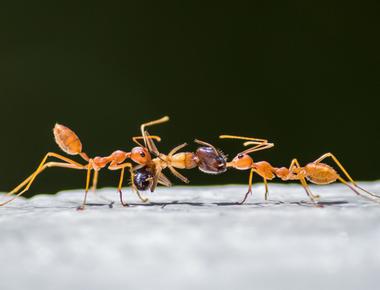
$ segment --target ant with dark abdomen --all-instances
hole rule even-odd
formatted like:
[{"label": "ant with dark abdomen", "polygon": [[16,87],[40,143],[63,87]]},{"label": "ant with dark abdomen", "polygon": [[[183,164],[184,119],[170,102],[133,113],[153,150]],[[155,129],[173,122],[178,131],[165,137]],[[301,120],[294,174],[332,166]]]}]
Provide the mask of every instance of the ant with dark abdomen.
[{"label": "ant with dark abdomen", "polygon": [[[97,184],[99,171],[107,165],[109,170],[117,170],[122,169],[123,174],[125,168],[128,168],[133,177],[133,166],[130,162],[125,163],[125,159],[130,159],[138,164],[147,163],[151,158],[148,150],[137,141],[143,139],[153,139],[157,141],[162,139],[158,136],[133,137],[132,140],[140,147],[134,147],[129,153],[118,149],[108,156],[89,158],[87,154],[82,149],[82,144],[76,133],[64,125],[56,124],[53,130],[55,140],[61,150],[70,155],[79,155],[87,164],[81,164],[60,154],[52,152],[47,153],[36,170],[20,184],[5,196],[15,195],[15,196],[0,204],[0,206],[7,204],[23,194],[28,190],[37,176],[47,168],[54,167],[68,168],[87,171],[85,193],[83,203],[78,209],[84,209],[90,184],[91,175],[91,171],[94,170],[93,183],[92,187],[95,191]],[[156,124],[165,122],[170,119],[166,116],[153,122]],[[57,158],[61,162],[47,162],[49,157]],[[136,191],[137,195],[143,201],[147,201]],[[120,194],[120,199],[123,204],[121,195]],[[119,183],[120,188],[122,179]]]}]

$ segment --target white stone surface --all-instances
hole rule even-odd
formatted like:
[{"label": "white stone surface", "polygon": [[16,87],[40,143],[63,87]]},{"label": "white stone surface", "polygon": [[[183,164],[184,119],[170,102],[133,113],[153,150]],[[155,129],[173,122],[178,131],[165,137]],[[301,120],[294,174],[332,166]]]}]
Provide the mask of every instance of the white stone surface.
[{"label": "white stone surface", "polygon": [[[52,196],[41,195],[28,199],[20,199],[0,209],[0,290],[27,289],[81,289],[317,289],[378,289],[380,282],[378,275],[380,268],[380,205],[361,198],[342,185],[312,187],[313,192],[320,194],[325,208],[315,208],[309,203],[303,190],[299,185],[282,185],[270,184],[270,201],[263,201],[263,186],[259,184],[254,186],[254,196],[249,198],[247,204],[241,206],[232,203],[241,199],[246,190],[245,186],[186,187],[160,188],[153,194],[148,194],[153,204],[140,205],[132,193],[125,189],[125,199],[135,204],[127,208],[120,207],[115,189],[101,189],[98,194],[115,200],[114,208],[110,208],[101,200],[89,194],[89,202],[95,204],[82,211],[74,210],[82,201],[83,191],[65,191]],[[360,183],[368,189],[380,194],[380,182],[374,183]]]}]

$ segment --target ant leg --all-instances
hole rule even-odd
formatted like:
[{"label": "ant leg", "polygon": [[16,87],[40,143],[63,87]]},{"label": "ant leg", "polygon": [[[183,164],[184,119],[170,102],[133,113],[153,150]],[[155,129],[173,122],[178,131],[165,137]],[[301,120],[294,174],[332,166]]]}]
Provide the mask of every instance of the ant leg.
[{"label": "ant leg", "polygon": [[99,172],[98,170],[94,170],[93,181],[91,190],[95,193],[96,189],[97,189],[97,185],[98,181]]},{"label": "ant leg", "polygon": [[84,169],[83,165],[77,162],[59,154],[51,152],[48,152],[45,156],[40,164],[36,170],[26,179],[18,186],[12,190],[12,191],[7,194],[8,196],[13,194],[17,192],[25,185],[27,185],[25,189],[24,188],[23,193],[28,190],[31,185],[36,177],[41,171],[41,169],[44,165],[49,157],[54,157],[61,160],[66,162],[67,163],[72,164],[78,167],[78,169]]},{"label": "ant leg", "polygon": [[141,194],[136,187],[133,187],[133,189],[136,194],[140,200],[144,203],[150,202],[149,201],[149,199],[141,195]]},{"label": "ant leg", "polygon": [[356,186],[358,185],[356,183],[348,173],[341,163],[339,161],[333,154],[329,152],[329,153],[324,154],[312,163],[319,163],[323,161],[324,159],[329,158],[329,157],[333,159],[333,160],[338,166],[342,171],[347,178],[348,178],[350,182]]},{"label": "ant leg", "polygon": [[[178,178],[185,183],[189,183],[189,181],[186,177],[181,174],[172,166],[168,165],[168,167],[172,174],[176,176]],[[184,144],[179,145],[174,148],[169,152],[168,156],[169,160],[173,155],[184,147],[187,146],[187,143],[182,143]]]},{"label": "ant leg", "polygon": [[246,200],[249,194],[252,194],[252,185],[253,173],[257,171],[253,168],[252,167],[250,172],[249,179],[249,185],[248,190],[244,197],[242,201],[237,204],[243,204]]},{"label": "ant leg", "polygon": [[[38,167],[32,174],[32,175],[27,178],[30,181],[28,181],[26,186],[22,192],[21,194],[27,191],[30,187],[36,177],[39,173],[41,169],[44,165],[49,157],[54,157],[61,160],[74,165],[80,169],[84,169],[83,165],[72,160],[66,157],[56,153],[50,152],[45,155],[45,156]],[[15,193],[22,187],[18,186],[13,190],[8,194],[10,195]]]},{"label": "ant leg", "polygon": [[[319,195],[314,195],[311,191],[309,186],[306,181],[305,177],[300,173],[296,173],[297,176],[305,190],[309,198],[315,203],[317,203],[319,198]],[[293,175],[294,173],[294,169],[302,169],[297,159],[293,159],[290,165],[289,170]]]},{"label": "ant leg", "polygon": [[174,168],[173,166],[168,165],[168,167],[172,174],[176,176],[178,178],[185,183],[189,183],[190,182],[189,179],[184,176],[175,169]]},{"label": "ant leg", "polygon": [[[118,186],[118,190],[120,201],[120,202],[124,207],[129,206],[129,204],[124,202],[123,200],[123,196],[121,188],[122,188],[123,179],[124,175],[125,168],[124,166],[121,170],[119,183]],[[131,175],[132,179],[132,184],[133,182],[133,175]],[[132,186],[134,186],[133,184]]]},{"label": "ant leg", "polygon": [[347,186],[358,195],[362,197],[375,202],[380,203],[380,201],[379,196],[373,194],[369,192],[368,192],[360,187],[358,188],[361,189],[365,192],[369,194],[369,196],[364,195],[359,192],[354,185],[351,184],[345,180],[341,177],[339,175],[338,180]]},{"label": "ant leg", "polygon": [[267,179],[263,177],[263,179],[265,187],[265,198],[266,202],[268,200],[269,192]]},{"label": "ant leg", "polygon": [[169,152],[168,157],[171,157],[177,152],[184,147],[187,146],[187,143],[182,143],[184,144],[179,145],[174,148]]},{"label": "ant leg", "polygon": [[326,153],[312,163],[319,163],[325,159],[330,157],[334,161],[344,174],[349,181],[357,188],[363,191],[371,196],[376,198],[380,198],[380,196],[370,192],[359,186],[353,179],[349,174],[347,171],[339,161],[332,153],[328,152],[329,153]]},{"label": "ant leg", "polygon": [[128,204],[123,202],[122,195],[122,187],[124,172],[125,167],[129,167],[130,174],[131,178],[131,181],[132,191],[134,191],[141,201],[145,203],[149,201],[149,199],[142,196],[136,187],[133,181],[134,179],[134,174],[132,165],[130,163],[123,166],[118,187],[119,197],[120,195],[120,201],[123,206],[129,206]]},{"label": "ant leg", "polygon": [[110,166],[109,168],[110,170],[114,170],[121,169],[120,180],[119,179],[118,190],[119,194],[121,203],[123,206],[128,206],[128,204],[123,202],[122,195],[122,186],[124,177],[125,167],[128,167],[129,169],[130,174],[131,178],[131,183],[132,189],[136,194],[143,203],[144,201],[144,203],[149,201],[149,199],[142,196],[135,186],[134,181],[133,183],[134,177],[133,167],[131,163],[125,163],[115,166]]},{"label": "ant leg", "polygon": [[[76,166],[75,164],[66,163],[56,162],[49,162],[45,164],[44,165],[37,173],[38,174],[39,174],[47,168],[50,167],[57,167],[66,168],[77,169],[79,170],[84,169],[84,168]],[[13,190],[5,196],[9,196],[14,194],[21,188],[27,184],[33,176],[33,174],[32,174]],[[23,194],[26,190],[24,190],[16,195],[10,199],[2,203],[0,203],[0,206],[2,206],[12,201]]]},{"label": "ant leg", "polygon": [[88,166],[87,171],[86,184],[85,193],[82,205],[77,208],[77,210],[84,210],[85,208],[87,197],[88,192],[90,184],[91,174],[91,168],[92,167]]},{"label": "ant leg", "polygon": [[158,183],[159,183],[167,187],[173,186],[172,185],[172,184],[168,178],[162,173],[160,173],[158,177]]},{"label": "ant leg", "polygon": [[310,189],[310,188],[305,179],[303,176],[300,176],[299,179],[301,183],[301,184],[305,190],[307,194],[313,203],[318,204],[318,197],[317,199],[315,195],[313,195],[313,194]]}]

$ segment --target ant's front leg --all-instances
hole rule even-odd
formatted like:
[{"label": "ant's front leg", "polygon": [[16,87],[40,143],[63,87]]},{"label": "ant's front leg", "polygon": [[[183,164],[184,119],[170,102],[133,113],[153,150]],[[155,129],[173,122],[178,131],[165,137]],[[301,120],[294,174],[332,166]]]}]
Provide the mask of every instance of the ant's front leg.
[{"label": "ant's front leg", "polygon": [[263,178],[264,183],[265,187],[265,201],[267,201],[269,196],[269,192],[267,180],[266,178]]},{"label": "ant's front leg", "polygon": [[257,171],[253,168],[252,167],[250,172],[249,179],[249,185],[248,190],[243,199],[240,203],[239,201],[238,204],[243,204],[246,200],[249,194],[252,194],[252,185],[253,173]]}]

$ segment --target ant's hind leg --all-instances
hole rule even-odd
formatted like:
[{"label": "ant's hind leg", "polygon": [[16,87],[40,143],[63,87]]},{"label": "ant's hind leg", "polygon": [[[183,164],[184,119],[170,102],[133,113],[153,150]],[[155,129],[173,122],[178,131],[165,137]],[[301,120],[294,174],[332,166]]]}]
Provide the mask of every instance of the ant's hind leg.
[{"label": "ant's hind leg", "polygon": [[88,166],[87,170],[86,185],[84,197],[82,205],[77,208],[77,210],[84,210],[85,208],[86,203],[87,199],[87,196],[90,185],[91,173],[91,168],[92,167]]},{"label": "ant's hind leg", "polygon": [[[340,162],[332,153],[328,152],[329,153],[324,154],[319,158],[312,163],[319,163],[323,161],[325,159],[330,157],[334,161],[344,174],[346,177],[353,185],[356,189],[359,189],[371,196],[375,198],[380,198],[380,196],[370,192],[363,188],[358,185],[349,174],[347,171]],[[357,190],[355,190],[350,186],[346,183],[342,182],[341,178],[338,178],[340,181],[348,186],[357,193],[358,193]]]},{"label": "ant's hind leg", "polygon": [[25,189],[20,193],[22,194],[28,190],[36,177],[43,170],[41,170],[44,166],[49,156],[50,157],[54,157],[63,161],[69,164],[74,165],[72,166],[68,166],[69,168],[80,169],[84,169],[84,166],[79,163],[75,162],[75,161],[68,158],[59,154],[51,152],[50,152],[45,155],[45,156],[36,170],[26,179],[18,186],[11,191],[11,192],[7,194],[10,195],[17,193],[22,187],[26,185]]},{"label": "ant's hind leg", "polygon": [[[45,164],[37,171],[37,175],[39,174],[47,168],[52,167],[56,167],[67,168],[76,169],[80,170],[85,168],[81,167],[83,166],[79,167],[74,164],[59,162],[49,162]],[[27,178],[19,185],[14,189],[5,196],[9,196],[15,194],[24,186],[29,183],[32,177],[33,177],[35,173],[34,173]],[[23,193],[27,191],[27,189],[25,189],[19,193],[12,198],[2,203],[0,203],[0,207],[12,201],[23,194]]]},{"label": "ant's hind leg", "polygon": [[[303,175],[299,175],[298,178],[300,180],[301,184],[304,188],[308,196],[314,203],[318,202],[319,198],[319,195],[314,195],[311,191],[309,186],[306,181],[304,176]],[[289,167],[289,172],[291,172],[293,173],[295,168],[301,169],[301,167],[297,159],[295,158],[294,158],[291,163]]]},{"label": "ant's hind leg", "polygon": [[[365,190],[360,187],[353,185],[348,182],[341,177],[338,177],[338,179],[339,181],[347,186],[358,195],[362,197],[375,202],[380,203],[380,197],[372,193]],[[369,195],[364,195],[357,190],[357,188],[361,189],[362,190],[366,193]]]},{"label": "ant's hind leg", "polygon": [[339,161],[332,153],[329,152],[324,154],[323,155],[313,162],[314,163],[319,163],[323,161],[325,159],[330,157],[337,165],[342,171],[344,174],[348,179],[348,180],[356,186],[357,186],[356,182],[353,179],[349,174],[347,171]]},{"label": "ant's hind leg", "polygon": [[319,195],[317,199],[315,195],[313,195],[313,193],[311,191],[309,186],[306,181],[304,177],[300,177],[300,179],[299,179],[308,196],[314,204],[318,204]]}]

